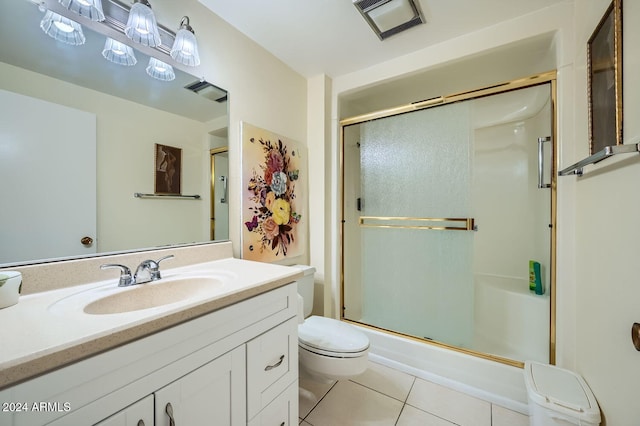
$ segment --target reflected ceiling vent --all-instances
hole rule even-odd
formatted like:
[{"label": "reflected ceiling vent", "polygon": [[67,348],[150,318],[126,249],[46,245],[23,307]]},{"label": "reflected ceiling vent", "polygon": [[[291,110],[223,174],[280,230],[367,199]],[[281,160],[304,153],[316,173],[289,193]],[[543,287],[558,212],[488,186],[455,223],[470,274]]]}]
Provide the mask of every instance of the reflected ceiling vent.
[{"label": "reflected ceiling vent", "polygon": [[227,91],[216,86],[210,83],[205,80],[199,80],[189,85],[185,86],[185,88],[199,95],[211,100],[221,103],[227,101],[228,97]]},{"label": "reflected ceiling vent", "polygon": [[415,26],[427,22],[424,18],[418,3],[414,0],[353,0],[353,3],[374,31],[381,41],[385,39]]}]

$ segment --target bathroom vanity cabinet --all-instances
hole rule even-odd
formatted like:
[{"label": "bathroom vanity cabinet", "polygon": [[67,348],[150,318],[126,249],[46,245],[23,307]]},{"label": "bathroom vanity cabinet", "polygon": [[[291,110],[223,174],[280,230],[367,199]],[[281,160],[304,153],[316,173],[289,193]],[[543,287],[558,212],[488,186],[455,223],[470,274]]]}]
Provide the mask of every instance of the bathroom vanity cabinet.
[{"label": "bathroom vanity cabinet", "polygon": [[263,424],[296,425],[298,420],[297,287],[292,283],[258,295],[64,367],[25,382],[0,391],[0,402],[26,403],[26,410],[0,413],[0,423],[7,426],[64,425],[136,426],[149,425],[185,426],[210,424],[259,426]]}]

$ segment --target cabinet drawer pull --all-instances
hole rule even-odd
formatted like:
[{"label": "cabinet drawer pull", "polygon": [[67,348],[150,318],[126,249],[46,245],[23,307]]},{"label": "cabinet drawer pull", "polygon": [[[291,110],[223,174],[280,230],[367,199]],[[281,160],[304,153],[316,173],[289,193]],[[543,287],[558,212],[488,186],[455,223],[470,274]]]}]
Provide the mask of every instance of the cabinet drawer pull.
[{"label": "cabinet drawer pull", "polygon": [[169,417],[170,422],[169,423],[170,426],[175,426],[175,422],[174,418],[173,409],[171,403],[167,403],[165,410],[166,413]]},{"label": "cabinet drawer pull", "polygon": [[279,425],[281,426],[285,426],[285,422],[283,422]]},{"label": "cabinet drawer pull", "polygon": [[267,365],[264,370],[267,371],[278,367],[282,364],[285,357],[284,353],[283,355],[280,356],[279,361],[272,365]]},{"label": "cabinet drawer pull", "polygon": [[142,419],[138,421],[137,426],[145,426],[145,424],[143,420]]}]

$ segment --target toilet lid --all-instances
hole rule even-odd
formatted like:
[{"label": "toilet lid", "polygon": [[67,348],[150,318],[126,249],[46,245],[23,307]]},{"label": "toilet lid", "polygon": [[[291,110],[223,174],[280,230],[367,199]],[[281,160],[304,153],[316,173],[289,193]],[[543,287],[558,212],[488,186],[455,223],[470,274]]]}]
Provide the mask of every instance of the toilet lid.
[{"label": "toilet lid", "polygon": [[369,341],[366,335],[350,325],[334,319],[320,316],[311,316],[298,326],[299,341],[306,346],[329,352],[340,353],[353,353],[365,351],[369,346]]}]

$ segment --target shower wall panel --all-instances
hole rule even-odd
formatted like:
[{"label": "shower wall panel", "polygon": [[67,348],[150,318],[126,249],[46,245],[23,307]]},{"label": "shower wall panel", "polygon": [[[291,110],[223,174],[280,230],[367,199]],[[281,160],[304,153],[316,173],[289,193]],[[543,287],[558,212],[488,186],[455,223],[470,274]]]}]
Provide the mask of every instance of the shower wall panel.
[{"label": "shower wall panel", "polygon": [[[544,270],[548,275],[550,239],[550,189],[537,187],[538,171],[537,138],[550,135],[550,105],[548,101],[535,115],[507,122],[474,129],[474,162],[472,196],[472,213],[479,227],[474,244],[474,273],[500,276],[528,280],[528,260],[535,260],[541,263]],[[501,95],[492,96],[492,103],[499,104]],[[545,86],[528,89],[545,92]],[[492,105],[485,102],[482,106],[486,108]],[[550,165],[550,159],[546,160],[545,165]],[[550,168],[546,170],[549,179]],[[547,275],[544,281],[549,282]]]}]

